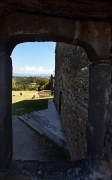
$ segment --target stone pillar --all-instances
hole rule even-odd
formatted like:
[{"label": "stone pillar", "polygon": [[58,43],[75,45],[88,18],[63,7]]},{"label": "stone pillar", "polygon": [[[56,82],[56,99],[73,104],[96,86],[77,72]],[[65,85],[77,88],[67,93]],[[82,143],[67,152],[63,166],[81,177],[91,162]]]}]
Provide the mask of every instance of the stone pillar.
[{"label": "stone pillar", "polygon": [[12,101],[12,62],[11,58],[4,53],[0,53],[0,172],[2,172],[6,170],[10,163],[12,158],[12,117],[11,113]]},{"label": "stone pillar", "polygon": [[110,61],[106,60],[105,61],[101,60],[103,61],[97,61],[96,63],[92,63],[90,66],[89,77],[89,113],[88,118],[89,120],[87,124],[87,149],[88,155],[90,155],[94,162],[95,159],[95,161],[99,159],[102,153],[104,147],[106,134],[107,130],[107,125],[109,110],[109,103],[111,91],[111,65]]}]

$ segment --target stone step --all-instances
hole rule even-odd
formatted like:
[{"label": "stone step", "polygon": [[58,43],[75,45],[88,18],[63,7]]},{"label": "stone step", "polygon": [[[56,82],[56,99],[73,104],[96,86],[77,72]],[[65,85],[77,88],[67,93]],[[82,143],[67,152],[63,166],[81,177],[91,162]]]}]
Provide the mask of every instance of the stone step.
[{"label": "stone step", "polygon": [[[86,158],[81,160],[75,161],[63,161],[65,162],[59,161],[55,161],[53,162],[49,161],[43,162],[27,160],[23,161],[19,160],[13,160],[7,172],[2,173],[2,176],[0,176],[0,179],[3,180],[111,180],[112,178],[111,169],[112,168],[107,165],[107,162],[102,161],[94,166],[93,167],[89,158]],[[0,174],[1,175],[1,171]]]},{"label": "stone step", "polygon": [[82,160],[76,161],[60,162],[41,162],[39,165],[39,167],[37,171],[37,179],[40,180],[85,180],[84,177],[86,178],[86,176],[90,175],[90,174],[92,171],[92,166],[89,160],[90,159],[84,159]]},{"label": "stone step", "polygon": [[62,132],[54,127],[54,125],[52,128],[52,126],[48,124],[47,126],[43,124],[42,124],[38,121],[36,121],[36,120],[32,118],[32,119],[27,117],[26,115],[21,115],[23,116],[19,116],[19,119],[26,123],[27,124],[36,131],[42,135],[42,134],[44,135],[60,146],[67,150],[68,150],[68,145],[66,140],[64,136],[63,137],[63,132]]},{"label": "stone step", "polygon": [[92,167],[91,163],[89,159],[82,159],[84,160],[74,161],[65,161],[63,162],[59,161],[49,162],[29,161],[25,161],[17,160],[15,161],[13,160],[4,178],[1,179],[4,180],[29,180],[27,179],[32,180],[86,180],[86,176],[90,175],[92,172]]},{"label": "stone step", "polygon": [[25,123],[31,127],[40,134],[42,135],[43,133],[43,126],[38,122],[37,124],[37,121],[33,120],[30,119],[23,115],[18,117],[20,118],[19,119],[25,122]]}]

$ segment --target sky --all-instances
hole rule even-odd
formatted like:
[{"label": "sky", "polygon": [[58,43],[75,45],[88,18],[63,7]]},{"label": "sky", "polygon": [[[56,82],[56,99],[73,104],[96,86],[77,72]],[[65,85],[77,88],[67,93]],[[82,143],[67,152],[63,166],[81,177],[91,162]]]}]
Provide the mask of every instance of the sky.
[{"label": "sky", "polygon": [[13,73],[22,74],[50,74],[54,73],[55,69],[55,47],[56,43],[54,42],[29,42],[27,43],[22,43],[16,46],[13,50],[12,54],[11,54],[13,70]]}]

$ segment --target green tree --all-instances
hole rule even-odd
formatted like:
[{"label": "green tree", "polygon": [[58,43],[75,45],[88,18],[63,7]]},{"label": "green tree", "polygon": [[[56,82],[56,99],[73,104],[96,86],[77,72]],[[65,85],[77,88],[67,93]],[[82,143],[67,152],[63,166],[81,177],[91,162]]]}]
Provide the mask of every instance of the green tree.
[{"label": "green tree", "polygon": [[[43,89],[49,90],[50,88],[50,79],[46,78],[36,77],[15,77],[15,75],[12,79],[12,90],[19,90],[17,91],[26,90],[45,90]],[[37,85],[33,87],[29,86],[32,84],[30,83],[37,83]]]},{"label": "green tree", "polygon": [[16,88],[16,80],[15,82],[14,78],[12,78],[12,90],[15,90]]}]

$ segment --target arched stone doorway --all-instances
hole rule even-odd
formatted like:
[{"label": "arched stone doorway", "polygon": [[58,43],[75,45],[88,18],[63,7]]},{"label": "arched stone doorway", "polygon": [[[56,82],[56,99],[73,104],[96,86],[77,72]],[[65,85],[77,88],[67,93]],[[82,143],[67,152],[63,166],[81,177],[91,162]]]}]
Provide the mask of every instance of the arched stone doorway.
[{"label": "arched stone doorway", "polygon": [[2,27],[0,30],[0,93],[1,91],[0,97],[1,101],[0,102],[1,111],[0,112],[0,125],[1,129],[0,136],[0,147],[2,147],[0,151],[0,157],[1,155],[0,164],[0,169],[5,170],[9,165],[11,161],[12,155],[12,131],[11,108],[11,92],[12,64],[10,56],[13,49],[17,44],[24,42],[44,41],[48,41],[63,42],[82,46],[85,50],[88,56],[89,60],[93,62],[90,69],[90,74],[89,113],[89,120],[87,128],[88,150],[88,155],[91,155],[93,158],[100,155],[104,146],[104,142],[105,136],[107,129],[107,122],[106,122],[109,111],[109,104],[110,92],[109,90],[111,85],[110,81],[111,77],[111,64],[109,59],[111,42],[111,30],[109,22],[105,21],[88,21],[90,20],[81,21],[77,20],[40,15],[20,13],[12,13],[2,19],[1,20]]}]

